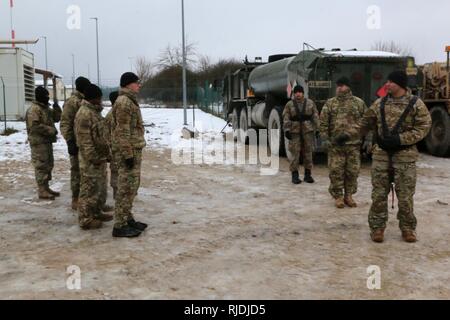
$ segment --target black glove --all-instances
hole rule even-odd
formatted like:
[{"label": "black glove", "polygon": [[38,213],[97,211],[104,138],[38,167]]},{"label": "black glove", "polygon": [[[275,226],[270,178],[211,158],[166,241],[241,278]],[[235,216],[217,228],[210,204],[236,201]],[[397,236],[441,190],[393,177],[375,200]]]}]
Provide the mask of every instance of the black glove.
[{"label": "black glove", "polygon": [[76,142],[73,140],[68,140],[67,143],[68,147],[68,151],[69,155],[75,156],[78,155],[78,150],[79,152]]},{"label": "black glove", "polygon": [[290,132],[291,131],[285,131],[285,133],[284,134],[286,139],[291,140],[292,140],[292,136]]},{"label": "black glove", "polygon": [[128,169],[132,170],[134,167],[134,158],[127,158],[129,159],[125,159],[125,163]]},{"label": "black glove", "polygon": [[335,138],[335,143],[339,146],[344,146],[346,142],[350,140],[350,136],[348,134],[344,133],[340,134]]},{"label": "black glove", "polygon": [[394,150],[401,146],[401,142],[399,134],[393,134],[395,135],[390,135],[383,138],[380,138],[379,145],[383,150]]}]

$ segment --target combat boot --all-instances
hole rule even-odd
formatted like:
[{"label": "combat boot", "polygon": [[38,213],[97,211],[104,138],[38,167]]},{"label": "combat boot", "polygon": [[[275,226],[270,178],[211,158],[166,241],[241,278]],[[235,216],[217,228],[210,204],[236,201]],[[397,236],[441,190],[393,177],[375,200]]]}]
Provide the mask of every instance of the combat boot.
[{"label": "combat boot", "polygon": [[112,236],[115,237],[127,237],[129,238],[134,237],[138,237],[141,233],[142,232],[128,225],[124,225],[126,226],[119,228],[114,227],[113,229]]},{"label": "combat boot", "polygon": [[38,195],[39,199],[55,200],[55,196],[48,192],[45,185],[40,185],[38,189]]},{"label": "combat boot", "polygon": [[80,225],[81,229],[85,230],[89,230],[98,229],[102,227],[102,221],[101,221],[97,219],[92,219],[91,221],[81,226]]},{"label": "combat boot", "polygon": [[411,230],[403,230],[402,233],[402,237],[404,241],[409,243],[413,243],[417,241],[417,239],[415,231]]},{"label": "combat boot", "polygon": [[103,222],[108,222],[113,220],[113,215],[102,213],[98,214],[97,214],[95,218],[98,220],[102,221]]},{"label": "combat boot", "polygon": [[371,237],[372,241],[378,243],[382,243],[384,240],[384,233],[385,229],[378,229],[371,232]]},{"label": "combat boot", "polygon": [[144,223],[136,221],[132,218],[129,220],[128,221],[128,225],[135,229],[140,230],[138,231],[143,231],[149,226],[145,223]]},{"label": "combat boot", "polygon": [[114,211],[114,207],[112,206],[106,205],[106,204],[102,207],[102,211],[105,212],[110,212]]},{"label": "combat boot", "polygon": [[45,185],[47,191],[49,191],[47,192],[53,195],[53,196],[58,197],[60,196],[60,193],[52,190],[49,186],[49,184],[47,181]]},{"label": "combat boot", "polygon": [[311,174],[311,170],[307,169],[305,169],[304,181],[307,183],[314,183],[315,181],[312,176]]},{"label": "combat boot", "polygon": [[301,181],[299,177],[299,173],[298,171],[294,171],[293,173],[292,171],[292,183],[298,185],[299,183],[300,185],[302,181]]},{"label": "combat boot", "polygon": [[344,203],[348,206],[352,208],[356,208],[357,206],[356,202],[353,200],[352,195],[345,195],[344,199]]},{"label": "combat boot", "polygon": [[71,206],[72,210],[77,211],[78,207],[78,198],[72,198],[72,201]]},{"label": "combat boot", "polygon": [[345,207],[345,203],[343,197],[339,197],[335,199],[335,204],[337,208],[341,209]]}]

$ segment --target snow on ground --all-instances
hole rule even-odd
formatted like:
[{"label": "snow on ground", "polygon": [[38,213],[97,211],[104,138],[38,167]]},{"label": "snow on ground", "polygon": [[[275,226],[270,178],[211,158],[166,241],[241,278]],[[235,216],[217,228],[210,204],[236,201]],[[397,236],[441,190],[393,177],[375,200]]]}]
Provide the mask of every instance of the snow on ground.
[{"label": "snow on ground", "polygon": [[[153,149],[160,149],[169,148],[182,145],[188,143],[181,138],[184,120],[183,109],[159,108],[142,108],[141,110],[146,131],[146,139],[148,146]],[[26,127],[24,122],[11,122],[7,122],[7,127],[14,128],[20,132],[6,136],[0,136],[0,161],[30,161],[31,158],[29,145],[27,139]],[[224,120],[199,110],[195,109],[195,129],[206,137],[212,137],[217,135],[225,127],[226,123]],[[57,143],[54,144],[54,150],[55,160],[58,160],[67,158],[67,149],[65,141],[59,133]],[[188,116],[188,127],[193,128],[192,108],[187,112]],[[105,116],[110,109],[106,107],[103,112]],[[59,122],[56,126],[59,132]],[[225,132],[230,131],[227,127]],[[3,131],[3,126],[0,131]]]}]

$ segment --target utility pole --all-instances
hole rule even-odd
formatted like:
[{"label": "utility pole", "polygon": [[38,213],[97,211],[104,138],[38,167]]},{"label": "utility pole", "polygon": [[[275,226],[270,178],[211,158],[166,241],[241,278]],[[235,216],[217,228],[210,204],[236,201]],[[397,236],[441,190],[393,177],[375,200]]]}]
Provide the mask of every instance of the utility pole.
[{"label": "utility pole", "polygon": [[13,27],[13,10],[14,4],[13,0],[10,0],[10,26],[11,32],[12,48],[15,48],[15,41],[14,43],[15,37],[15,31]]},{"label": "utility pole", "polygon": [[186,74],[186,52],[185,33],[185,29],[184,8],[184,0],[181,0],[182,10],[182,44],[183,64],[182,79],[183,85],[182,83],[183,89],[183,99],[184,119],[184,125],[187,125],[187,95]]},{"label": "utility pole", "polygon": [[99,46],[99,42],[98,25],[98,17],[97,17],[90,18],[94,20],[95,20],[96,24],[96,39],[97,57],[97,80],[98,78],[97,84],[100,88],[101,86],[100,75],[100,71]]}]

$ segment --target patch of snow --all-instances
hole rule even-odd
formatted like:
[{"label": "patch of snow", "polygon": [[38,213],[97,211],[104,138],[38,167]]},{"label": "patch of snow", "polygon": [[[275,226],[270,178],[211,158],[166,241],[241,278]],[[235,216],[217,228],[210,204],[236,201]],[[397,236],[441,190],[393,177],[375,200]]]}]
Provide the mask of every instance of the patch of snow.
[{"label": "patch of snow", "polygon": [[336,56],[347,57],[400,57],[400,55],[394,53],[381,51],[323,51],[323,53],[330,55]]}]

